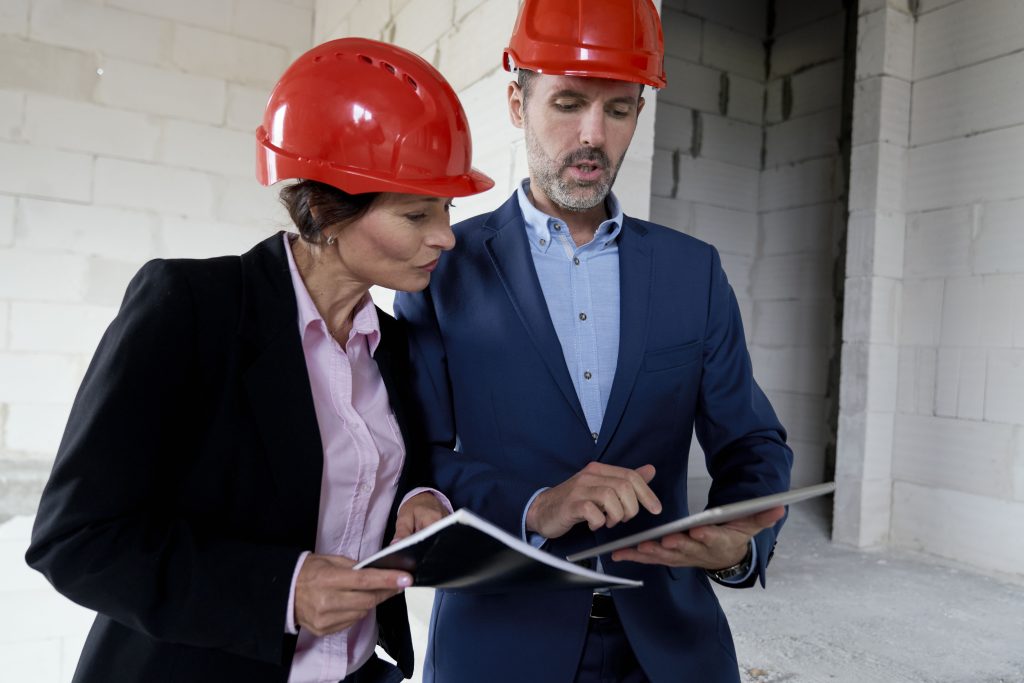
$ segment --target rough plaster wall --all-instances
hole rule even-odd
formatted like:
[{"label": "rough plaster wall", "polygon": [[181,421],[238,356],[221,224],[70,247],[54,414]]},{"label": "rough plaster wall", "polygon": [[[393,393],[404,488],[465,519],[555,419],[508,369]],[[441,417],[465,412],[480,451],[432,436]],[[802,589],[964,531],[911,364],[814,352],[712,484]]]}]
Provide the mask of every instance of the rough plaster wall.
[{"label": "rough plaster wall", "polygon": [[287,222],[271,191],[259,187],[253,177],[253,136],[272,84],[293,58],[312,45],[313,0],[196,0],[167,3],[147,0],[7,0],[0,5],[0,431],[0,515],[33,511],[65,423],[69,407],[101,333],[114,314],[129,278],[146,259],[165,256],[201,256],[240,252]]},{"label": "rough plaster wall", "polygon": [[[844,175],[839,143],[842,97],[844,12],[841,1],[796,0],[716,3],[670,0],[663,8],[669,87],[658,95],[651,219],[712,242],[722,252],[723,262],[740,304],[756,375],[788,429],[795,455],[794,486],[822,481],[829,430],[829,365],[834,346],[834,296],[832,282],[844,214]],[[695,444],[691,454],[690,477],[695,488],[708,479],[701,451]]]},{"label": "rough plaster wall", "polygon": [[891,539],[895,543],[994,570],[1024,575],[1024,543],[1010,541],[1024,536],[1024,144],[1024,4],[1010,0],[966,0],[943,2],[921,2],[915,26],[906,201],[907,216],[898,369],[898,387],[893,434]]}]

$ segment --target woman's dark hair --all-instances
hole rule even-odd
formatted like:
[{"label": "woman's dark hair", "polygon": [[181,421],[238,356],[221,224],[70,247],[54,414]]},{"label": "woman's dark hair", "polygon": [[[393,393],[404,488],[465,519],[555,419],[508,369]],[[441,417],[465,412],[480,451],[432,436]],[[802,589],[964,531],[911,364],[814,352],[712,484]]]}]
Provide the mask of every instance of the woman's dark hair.
[{"label": "woman's dark hair", "polygon": [[351,194],[327,184],[311,180],[301,180],[281,189],[279,197],[303,239],[309,243],[319,245],[324,243],[323,230],[330,226],[351,221],[361,217],[382,193],[371,193]]}]

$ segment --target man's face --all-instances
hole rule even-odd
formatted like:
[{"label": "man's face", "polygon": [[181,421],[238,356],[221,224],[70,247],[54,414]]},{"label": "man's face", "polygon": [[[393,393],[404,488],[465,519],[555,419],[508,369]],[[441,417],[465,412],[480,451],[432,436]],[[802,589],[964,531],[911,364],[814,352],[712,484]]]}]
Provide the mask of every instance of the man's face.
[{"label": "man's face", "polygon": [[509,88],[510,111],[513,124],[524,129],[533,191],[540,189],[556,206],[569,211],[583,212],[600,205],[611,189],[636,127],[638,115],[644,102],[639,96],[641,85],[629,82],[591,78],[537,74],[533,77],[525,104],[522,91],[513,83]]}]

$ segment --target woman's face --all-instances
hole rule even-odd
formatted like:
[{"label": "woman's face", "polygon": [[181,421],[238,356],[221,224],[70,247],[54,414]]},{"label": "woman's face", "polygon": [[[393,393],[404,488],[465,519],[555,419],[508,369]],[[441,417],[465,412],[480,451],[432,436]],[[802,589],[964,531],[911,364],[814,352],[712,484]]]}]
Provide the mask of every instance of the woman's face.
[{"label": "woman's face", "polygon": [[354,278],[368,286],[375,285],[403,291],[420,291],[429,284],[430,274],[436,266],[441,252],[452,248],[456,244],[449,217],[450,199],[408,194],[383,193],[363,216],[337,229],[327,229],[338,238],[334,246],[345,269]]}]

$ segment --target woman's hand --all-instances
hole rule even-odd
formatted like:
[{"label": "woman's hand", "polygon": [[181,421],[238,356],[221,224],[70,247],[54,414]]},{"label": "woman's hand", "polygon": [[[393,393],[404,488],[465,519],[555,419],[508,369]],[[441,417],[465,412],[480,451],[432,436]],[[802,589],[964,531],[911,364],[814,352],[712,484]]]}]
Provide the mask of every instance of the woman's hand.
[{"label": "woman's hand", "polygon": [[296,581],[294,607],[295,625],[309,630],[317,636],[323,636],[346,629],[367,616],[381,602],[399,593],[412,584],[412,576],[406,572],[391,570],[368,569],[354,570],[355,562],[347,557],[309,554],[303,563]]},{"label": "woman's hand", "polygon": [[397,516],[395,537],[391,540],[392,544],[438,521],[449,514],[448,510],[431,491],[424,491],[407,500],[400,508]]}]

